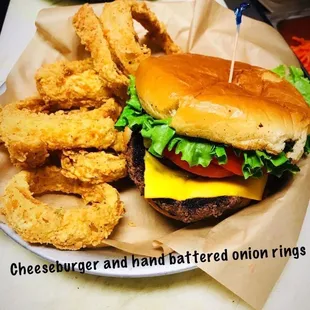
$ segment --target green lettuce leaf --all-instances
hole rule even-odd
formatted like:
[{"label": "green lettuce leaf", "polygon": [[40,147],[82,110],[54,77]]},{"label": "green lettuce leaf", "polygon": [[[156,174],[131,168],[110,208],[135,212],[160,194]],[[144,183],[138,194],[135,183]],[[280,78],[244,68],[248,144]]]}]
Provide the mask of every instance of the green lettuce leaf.
[{"label": "green lettuce leaf", "polygon": [[224,146],[218,145],[204,140],[194,139],[189,139],[177,136],[172,139],[168,145],[168,150],[170,151],[174,149],[176,154],[182,154],[181,159],[189,163],[190,167],[200,165],[204,167],[208,167],[213,158],[216,158],[219,164],[227,164],[227,155]]},{"label": "green lettuce leaf", "polygon": [[130,97],[126,104],[125,108],[123,110],[121,115],[115,125],[115,128],[121,131],[127,126],[133,130],[138,130],[145,123],[152,121],[154,119],[142,111],[142,108],[136,91],[135,82],[135,78],[132,76],[130,76],[130,81],[128,89],[128,94]]},{"label": "green lettuce leaf", "polygon": [[310,80],[304,77],[304,75],[303,71],[299,68],[292,66],[288,67],[284,65],[281,65],[272,70],[274,72],[280,76],[281,78],[285,78],[287,80],[296,87],[297,90],[301,93],[308,105],[310,105]]},{"label": "green lettuce leaf", "polygon": [[282,78],[285,78],[287,74],[287,67],[284,65],[279,65],[279,66],[273,69],[272,71],[277,74]]},{"label": "green lettuce leaf", "polygon": [[295,173],[299,171],[299,169],[296,165],[292,164],[290,160],[286,156],[284,152],[277,155],[272,155],[262,151],[245,151],[244,154],[244,163],[242,168],[245,179],[246,179],[252,176],[254,177],[258,177],[262,176],[264,170],[269,173],[278,177],[281,177],[285,171],[289,171]]},{"label": "green lettuce leaf", "polygon": [[249,152],[244,152],[244,162],[242,168],[243,174],[245,179],[247,179],[250,177],[260,177],[264,174],[262,169],[264,165],[259,156],[256,155],[255,151],[247,151]]},{"label": "green lettuce leaf", "polygon": [[141,112],[142,112],[142,108],[137,94],[135,83],[135,78],[134,76],[130,76],[130,80],[127,93],[130,97],[128,101],[126,102],[127,106],[131,107],[135,110]]},{"label": "green lettuce leaf", "polygon": [[175,130],[170,127],[169,126],[167,122],[165,125],[164,121],[154,121],[143,125],[141,131],[141,135],[145,138],[149,140],[150,144],[148,151],[152,154],[157,157],[162,157],[163,152],[169,142],[175,134]]},{"label": "green lettuce leaf", "polygon": [[[213,159],[216,159],[221,166],[227,163],[226,146],[201,139],[181,136],[177,135],[174,129],[170,127],[170,119],[162,120],[157,120],[150,116],[143,110],[138,98],[135,86],[135,79],[131,76],[128,91],[130,97],[122,113],[115,126],[119,130],[123,130],[127,126],[134,131],[139,131],[145,140],[149,152],[156,157],[163,157],[163,152],[166,148],[170,151],[174,150],[175,154],[181,154],[181,159],[185,161],[191,166],[201,165],[203,167],[208,167]],[[286,156],[284,152],[275,156],[262,151],[244,151],[237,149],[233,149],[235,154],[239,157],[244,159],[242,170],[245,179],[252,177],[261,177],[265,171],[279,177],[286,171],[296,172],[300,169],[290,161]],[[307,150],[310,151],[310,140],[307,140]]]}]

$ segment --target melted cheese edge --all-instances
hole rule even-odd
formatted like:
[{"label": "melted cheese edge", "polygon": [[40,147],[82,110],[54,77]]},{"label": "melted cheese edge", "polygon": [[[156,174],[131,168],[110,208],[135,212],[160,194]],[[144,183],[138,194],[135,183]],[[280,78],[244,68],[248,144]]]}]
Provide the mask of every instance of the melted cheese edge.
[{"label": "melted cheese edge", "polygon": [[145,190],[144,195],[146,199],[157,198],[168,198],[178,200],[184,200],[194,198],[207,198],[223,196],[236,196],[256,200],[261,200],[263,195],[268,176],[266,175],[259,179],[251,178],[246,180],[239,176],[237,176],[221,179],[191,178],[185,173],[171,169],[160,162],[150,154],[147,151],[144,158],[145,162],[145,171],[144,175],[145,183]]}]

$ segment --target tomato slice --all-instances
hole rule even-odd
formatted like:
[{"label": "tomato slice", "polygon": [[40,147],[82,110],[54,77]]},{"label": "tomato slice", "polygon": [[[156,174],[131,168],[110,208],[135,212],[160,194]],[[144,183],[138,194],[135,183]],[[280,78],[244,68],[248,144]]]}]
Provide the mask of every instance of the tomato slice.
[{"label": "tomato slice", "polygon": [[226,151],[228,159],[226,165],[219,165],[216,159],[213,159],[208,167],[203,167],[200,165],[191,167],[187,162],[181,159],[181,154],[176,154],[173,150],[169,151],[165,148],[163,155],[174,163],[181,168],[194,174],[205,177],[216,178],[222,178],[231,176],[236,175],[243,176],[242,170],[242,166],[243,162],[242,159],[235,155],[232,149],[227,149]]},{"label": "tomato slice", "polygon": [[234,175],[234,173],[230,171],[223,168],[217,164],[212,163],[207,167],[202,167],[201,165],[190,167],[188,163],[185,161],[181,159],[181,154],[176,154],[173,150],[169,152],[166,148],[163,153],[164,157],[168,158],[170,160],[175,164],[181,168],[187,171],[200,176],[214,178],[222,178],[232,176]]},{"label": "tomato slice", "polygon": [[[237,175],[242,176],[243,176],[242,168],[243,162],[243,161],[242,157],[238,157],[234,152],[232,149],[226,149],[227,159],[228,157],[227,163],[224,165],[220,165],[220,167],[232,172]],[[215,161],[216,164],[218,164],[216,160],[214,160],[213,159],[212,164]]]}]

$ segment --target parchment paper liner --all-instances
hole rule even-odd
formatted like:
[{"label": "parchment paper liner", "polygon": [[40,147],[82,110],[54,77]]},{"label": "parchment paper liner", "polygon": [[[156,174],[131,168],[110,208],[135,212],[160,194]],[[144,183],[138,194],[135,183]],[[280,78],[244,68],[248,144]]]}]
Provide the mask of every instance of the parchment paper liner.
[{"label": "parchment paper liner", "polygon": [[[159,256],[164,250],[165,254],[174,250],[181,254],[190,251],[208,252],[223,251],[226,247],[230,254],[233,250],[260,249],[271,249],[282,245],[288,247],[296,245],[309,200],[310,163],[308,159],[301,162],[301,172],[280,192],[259,203],[237,213],[214,226],[210,226],[210,221],[194,224],[181,229],[184,225],[163,217],[147,205],[136,189],[130,185],[121,188],[121,196],[126,205],[127,213],[106,244],[133,254],[152,256]],[[37,32],[12,70],[7,80],[7,91],[1,98],[1,105],[33,95],[36,91],[34,77],[35,72],[42,64],[54,62],[61,59],[81,59],[87,56],[77,37],[71,24],[71,20],[78,7],[61,7],[42,10],[36,20]],[[235,33],[234,14],[211,0],[197,0],[196,2],[158,3],[147,3],[165,25],[173,38],[185,51],[230,59]],[[262,307],[287,262],[285,258],[273,259],[238,261],[200,263],[199,267],[239,296],[255,308]],[[266,24],[244,17],[240,37],[237,59],[255,65],[267,68],[273,68],[282,63],[299,66],[296,58],[279,33]],[[10,163],[7,152],[2,145],[0,152],[0,192],[2,193],[8,181],[17,171]],[[57,204],[61,200],[62,205],[66,205],[66,201],[72,203],[72,199],[47,195],[43,200]],[[94,5],[96,13],[100,15],[102,4]],[[145,32],[138,24],[137,31],[141,35]]]}]

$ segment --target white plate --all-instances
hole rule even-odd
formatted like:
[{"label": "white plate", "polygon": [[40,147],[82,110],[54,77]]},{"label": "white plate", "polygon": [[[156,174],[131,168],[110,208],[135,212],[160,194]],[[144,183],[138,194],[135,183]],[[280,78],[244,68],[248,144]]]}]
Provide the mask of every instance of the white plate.
[{"label": "white plate", "polygon": [[[48,247],[31,245],[20,238],[13,230],[3,223],[0,223],[0,229],[15,241],[26,249],[32,252],[42,258],[55,264],[57,260],[61,264],[75,262],[83,262],[92,261],[90,262],[100,261],[96,270],[86,271],[85,272],[93,275],[113,277],[132,278],[150,277],[168,275],[188,271],[196,268],[196,266],[191,264],[170,264],[168,255],[165,258],[165,265],[158,265],[150,267],[132,267],[132,254],[127,255],[128,268],[105,269],[103,263],[107,260],[112,261],[112,259],[120,259],[124,257],[125,253],[118,256],[109,255],[109,249],[97,249],[77,251],[61,251],[51,247]],[[141,261],[141,258],[136,257]]]}]

